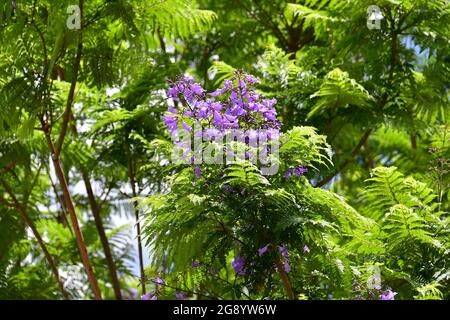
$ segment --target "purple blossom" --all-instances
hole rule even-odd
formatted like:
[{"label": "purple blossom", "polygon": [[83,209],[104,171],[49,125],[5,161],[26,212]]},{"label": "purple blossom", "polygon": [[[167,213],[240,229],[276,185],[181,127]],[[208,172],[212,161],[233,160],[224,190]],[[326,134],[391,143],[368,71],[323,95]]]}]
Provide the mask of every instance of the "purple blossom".
[{"label": "purple blossom", "polygon": [[209,94],[214,97],[221,95],[227,91],[232,85],[232,82],[230,80],[226,79],[225,81],[224,79],[224,86],[221,88]]},{"label": "purple blossom", "polygon": [[270,110],[272,111],[265,112],[264,115],[265,118],[272,121],[277,121],[276,116],[276,114],[274,110]]},{"label": "purple blossom", "polygon": [[269,139],[275,139],[279,138],[280,134],[280,130],[277,128],[268,128],[265,133],[268,140]]},{"label": "purple blossom", "polygon": [[141,300],[157,300],[157,295],[152,292],[150,292],[141,296]]},{"label": "purple blossom", "polygon": [[164,280],[163,279],[158,277],[159,278],[156,278],[152,279],[153,282],[157,284],[161,284],[160,285],[164,284]]},{"label": "purple blossom", "polygon": [[308,172],[308,169],[304,167],[300,166],[297,167],[288,169],[285,173],[284,176],[286,178],[290,178],[288,177],[295,176],[299,177],[301,176],[305,173]]},{"label": "purple blossom", "polygon": [[390,290],[386,290],[385,292],[384,290],[380,296],[380,300],[395,300],[395,295],[397,295],[397,292],[394,292]]},{"label": "purple blossom", "polygon": [[168,96],[175,100],[176,101],[178,100],[179,88],[176,86],[169,88],[168,91]]},{"label": "purple blossom", "polygon": [[200,266],[200,262],[198,261],[193,261],[191,265],[193,267],[191,268],[196,268]]},{"label": "purple blossom", "polygon": [[176,293],[175,295],[177,299],[182,300],[188,300],[185,296],[180,293]]},{"label": "purple blossom", "polygon": [[186,131],[190,132],[192,129],[192,128],[183,121],[182,126]]},{"label": "purple blossom", "polygon": [[227,89],[225,88],[221,88],[219,89],[218,89],[215,91],[211,93],[210,92],[210,96],[215,97],[220,95],[224,93]]},{"label": "purple blossom", "polygon": [[215,110],[213,119],[211,123],[215,126],[220,128],[223,127],[223,119],[222,115],[218,112],[217,113]]},{"label": "purple blossom", "polygon": [[227,79],[225,80],[224,81],[224,87],[228,88],[232,86],[232,81],[228,79]]},{"label": "purple blossom", "polygon": [[308,169],[301,166],[298,167],[297,166],[294,170],[294,174],[297,176],[300,176],[309,171],[308,170]]},{"label": "purple blossom", "polygon": [[263,247],[259,249],[258,248],[258,252],[259,256],[261,256],[266,253],[270,246],[270,244],[268,244]]},{"label": "purple blossom", "polygon": [[288,252],[287,248],[283,246],[279,246],[279,250],[281,254],[283,257],[287,257],[288,256]]},{"label": "purple blossom", "polygon": [[287,258],[284,262],[283,267],[285,271],[285,272],[289,273],[291,272],[291,268],[289,262],[289,261]]},{"label": "purple blossom", "polygon": [[166,125],[172,135],[178,128],[178,121],[176,117],[175,116],[167,115],[163,117],[163,121],[165,125]]},{"label": "purple blossom", "polygon": [[194,173],[196,178],[200,178],[202,177],[201,168],[199,166],[195,166],[194,169]]},{"label": "purple blossom", "polygon": [[[214,127],[221,130],[230,128],[234,128],[257,127],[267,129],[273,128],[278,129],[280,125],[276,118],[276,111],[275,109],[276,99],[264,99],[252,86],[259,81],[256,78],[239,70],[235,72],[233,80],[237,80],[238,86],[235,81],[225,80],[223,87],[209,94],[213,99],[208,98],[204,95],[205,91],[199,83],[194,83],[193,78],[181,77],[176,81],[171,83],[167,93],[169,97],[173,98],[180,108],[189,109],[181,113],[185,116],[194,117],[200,120],[204,120]],[[172,118],[168,118],[164,120],[171,133],[177,128],[177,122]],[[170,106],[169,111],[174,114],[178,112],[177,108]],[[221,96],[226,93],[229,94],[228,98]],[[258,117],[256,113],[263,115]],[[185,99],[178,99],[182,96]]]},{"label": "purple blossom", "polygon": [[244,275],[246,274],[244,269],[245,259],[242,257],[238,256],[232,260],[231,264],[236,274],[240,275]]},{"label": "purple blossom", "polygon": [[259,82],[259,79],[256,78],[251,75],[246,75],[245,80],[246,82],[250,84],[254,84]]},{"label": "purple blossom", "polygon": [[177,114],[178,112],[178,111],[175,107],[171,106],[169,106],[168,110],[170,113]]},{"label": "purple blossom", "polygon": [[207,128],[206,130],[205,128],[203,135],[206,139],[210,141],[215,140],[222,138],[223,135],[221,131],[217,129],[213,128]]},{"label": "purple blossom", "polygon": [[304,253],[309,253],[310,251],[309,247],[308,247],[306,244],[303,248]]},{"label": "purple blossom", "polygon": [[195,83],[191,85],[190,89],[192,92],[193,93],[198,95],[202,95],[205,91],[200,85],[201,84]]}]

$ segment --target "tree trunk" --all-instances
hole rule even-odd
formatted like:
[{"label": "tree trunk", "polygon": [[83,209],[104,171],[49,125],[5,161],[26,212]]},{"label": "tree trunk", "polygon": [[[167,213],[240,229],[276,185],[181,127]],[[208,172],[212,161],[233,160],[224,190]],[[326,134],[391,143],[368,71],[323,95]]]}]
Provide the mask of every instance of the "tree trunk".
[{"label": "tree trunk", "polygon": [[[109,244],[106,234],[101,216],[101,209],[95,197],[89,177],[89,176],[85,168],[81,168],[82,177],[84,182],[89,202],[96,226],[104,252],[115,296],[117,300],[122,300],[122,297],[119,280],[118,281],[117,271]],[[78,134],[75,119],[71,111],[70,118],[70,127],[72,132],[76,137]]]},{"label": "tree trunk", "polygon": [[89,203],[93,214],[96,226],[101,242],[103,248],[109,271],[116,299],[121,300],[122,298],[119,281],[117,276],[117,272],[108,241],[103,224],[100,212],[100,208],[97,203],[92,188],[88,175],[84,169],[82,169],[82,175],[88,196]]},{"label": "tree trunk", "polygon": [[49,132],[49,127],[42,117],[41,119],[42,127],[45,135],[46,141],[50,150],[55,171],[59,181],[62,191],[67,210],[70,216],[78,248],[80,253],[81,259],[88,277],[91,288],[96,299],[101,300],[101,292],[96,278],[93,271],[87,251],[83,236],[81,231],[73,202],[68,187],[66,178],[64,173],[57,153]]},{"label": "tree trunk", "polygon": [[289,300],[296,300],[296,298],[292,288],[291,283],[287,274],[285,271],[280,259],[279,256],[277,256],[276,261],[276,265],[281,279]]}]

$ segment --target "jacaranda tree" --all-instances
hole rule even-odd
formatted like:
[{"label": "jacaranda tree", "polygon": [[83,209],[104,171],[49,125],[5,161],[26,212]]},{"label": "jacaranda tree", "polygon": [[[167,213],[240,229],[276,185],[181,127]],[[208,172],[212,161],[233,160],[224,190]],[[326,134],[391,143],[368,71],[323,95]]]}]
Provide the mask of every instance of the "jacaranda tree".
[{"label": "jacaranda tree", "polygon": [[313,0],[285,1],[223,0],[116,0],[100,1],[0,0],[0,299],[449,299],[450,277],[450,111],[449,88],[450,6],[447,0]]}]

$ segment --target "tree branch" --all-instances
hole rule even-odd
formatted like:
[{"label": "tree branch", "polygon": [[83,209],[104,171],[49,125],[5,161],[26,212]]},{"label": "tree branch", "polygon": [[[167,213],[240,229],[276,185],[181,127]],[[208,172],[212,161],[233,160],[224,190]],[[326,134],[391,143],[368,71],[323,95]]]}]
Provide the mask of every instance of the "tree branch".
[{"label": "tree branch", "polygon": [[358,143],[354,148],[351,153],[350,157],[343,162],[336,171],[329,175],[324,178],[313,187],[321,187],[326,184],[330,181],[338,174],[343,170],[345,169],[348,164],[352,162],[354,158],[359,152],[362,147],[367,141],[373,129],[372,128],[368,128],[360,139]]},{"label": "tree branch", "polygon": [[1,197],[0,198],[0,202],[17,209],[21,217],[31,230],[38,243],[42,250],[51,270],[53,274],[64,299],[69,300],[69,296],[65,289],[60,277],[57,266],[48,250],[46,245],[42,238],[33,221],[28,214],[26,210],[20,203],[16,197],[10,186],[2,179],[0,179],[0,184],[2,185],[13,201],[15,203],[10,203]]},{"label": "tree branch", "polygon": [[57,142],[55,155],[59,157],[65,138],[67,130],[71,115],[71,110],[74,100],[76,84],[77,84],[79,69],[80,69],[81,59],[83,48],[83,0],[80,0],[79,3],[80,10],[81,28],[79,31],[77,55],[76,56],[73,71],[72,79],[66,106],[63,117],[63,122],[61,128],[60,134]]}]

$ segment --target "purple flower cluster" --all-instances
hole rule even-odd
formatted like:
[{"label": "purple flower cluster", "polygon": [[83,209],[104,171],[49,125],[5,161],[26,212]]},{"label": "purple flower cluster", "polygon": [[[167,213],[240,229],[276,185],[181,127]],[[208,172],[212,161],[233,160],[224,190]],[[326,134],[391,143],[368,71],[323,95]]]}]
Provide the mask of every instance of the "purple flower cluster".
[{"label": "purple flower cluster", "polygon": [[180,128],[190,131],[191,127],[186,123],[194,119],[201,121],[212,129],[216,129],[220,132],[226,129],[266,129],[271,128],[277,130],[280,128],[280,124],[276,117],[276,111],[274,107],[276,103],[276,99],[266,99],[257,92],[252,86],[259,81],[254,77],[245,73],[241,70],[236,70],[232,80],[225,80],[223,85],[224,86],[209,94],[203,89],[199,83],[195,83],[193,78],[186,77],[182,77],[171,84],[167,94],[176,103],[168,108],[169,113],[164,118],[164,122],[172,135]]},{"label": "purple flower cluster", "polygon": [[297,167],[288,169],[285,173],[284,176],[285,178],[289,178],[293,176],[301,177],[304,173],[308,172],[308,169],[304,167],[300,166]]},{"label": "purple flower cluster", "polygon": [[[289,253],[286,247],[282,245],[281,244],[278,248],[281,255],[283,259],[283,267],[286,272],[291,272],[291,268],[290,264]],[[270,243],[258,249],[258,256],[262,256],[270,249],[271,245]],[[309,253],[310,251],[309,247],[306,244],[303,248],[304,253]]]},{"label": "purple flower cluster", "polygon": [[287,248],[282,245],[278,247],[280,248],[279,249],[280,253],[283,258],[283,267],[286,273],[287,271],[287,273],[291,272],[290,262],[289,255]]}]

